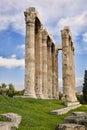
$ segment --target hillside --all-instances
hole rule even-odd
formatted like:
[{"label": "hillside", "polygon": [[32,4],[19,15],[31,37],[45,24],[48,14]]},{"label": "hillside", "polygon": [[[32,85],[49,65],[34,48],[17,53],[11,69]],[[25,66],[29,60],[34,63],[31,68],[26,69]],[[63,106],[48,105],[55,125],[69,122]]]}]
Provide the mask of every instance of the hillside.
[{"label": "hillside", "polygon": [[[6,113],[9,112],[13,112],[18,114],[22,116],[22,121],[20,125],[18,130],[54,130],[56,125],[59,123],[63,123],[62,122],[65,116],[67,116],[69,113],[65,115],[61,116],[58,116],[50,114],[50,111],[54,109],[58,109],[64,107],[63,103],[62,101],[54,100],[48,100],[34,99],[18,98],[14,98],[4,97],[0,96],[0,114]],[[76,110],[81,111],[86,111],[87,113],[87,106],[86,104],[83,108],[83,106]]]}]

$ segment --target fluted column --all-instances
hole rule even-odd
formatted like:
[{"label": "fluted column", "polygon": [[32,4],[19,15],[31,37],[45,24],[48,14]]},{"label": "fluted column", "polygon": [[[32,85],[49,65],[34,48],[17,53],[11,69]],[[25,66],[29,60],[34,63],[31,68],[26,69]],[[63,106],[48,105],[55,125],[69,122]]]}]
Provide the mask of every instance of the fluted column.
[{"label": "fluted column", "polygon": [[52,58],[51,45],[52,44],[51,41],[48,41],[47,54],[48,63],[47,67],[48,73],[48,98],[52,98]]},{"label": "fluted column", "polygon": [[73,67],[74,66],[73,57],[71,49],[71,42],[70,44],[71,34],[69,28],[70,27],[65,27],[64,30],[61,31],[62,39],[62,65],[63,69],[62,67],[63,73],[63,90],[64,98],[67,100],[73,102],[78,100],[76,100],[75,91],[75,83],[73,79],[75,76],[74,70]]},{"label": "fluted column", "polygon": [[48,86],[47,81],[47,34],[46,30],[43,30],[42,37],[42,75],[43,73],[42,78],[42,86],[43,96],[44,98],[48,98],[48,91],[47,84]]},{"label": "fluted column", "polygon": [[71,92],[71,86],[70,81],[71,83],[70,79],[71,75],[70,70],[69,55],[69,32],[68,34],[67,30],[62,30],[61,35],[62,33],[62,65],[63,77],[62,75],[63,79],[63,96],[65,97],[62,97],[69,101],[71,101],[70,90]]},{"label": "fluted column", "polygon": [[52,44],[52,97],[55,98],[56,98],[56,78],[54,77],[56,77],[55,64],[55,46],[56,45]]},{"label": "fluted column", "polygon": [[71,65],[71,69],[72,77],[71,75],[72,81],[72,98],[73,96],[72,101],[77,101],[76,94],[76,88],[74,87],[76,87],[75,74],[75,69],[74,56],[74,42],[72,41],[70,41],[71,49],[70,48],[71,53],[70,51],[71,55],[70,60]]},{"label": "fluted column", "polygon": [[58,82],[58,48],[55,47],[54,51],[52,51],[52,94],[53,98],[58,99],[59,99],[59,95]]},{"label": "fluted column", "polygon": [[58,99],[59,99],[59,90],[58,86],[59,88],[58,83],[58,49],[56,47],[55,54],[55,72],[56,76],[55,74],[56,81],[55,79],[56,83],[56,87],[55,90],[56,88],[56,93],[55,98]]},{"label": "fluted column", "polygon": [[35,29],[35,20],[34,15],[30,14],[32,15],[30,15],[27,10],[25,13],[26,27],[26,42],[25,57],[25,91],[24,95],[29,97],[34,98],[36,97],[35,92],[35,87],[34,89],[35,85],[35,31],[34,33]]},{"label": "fluted column", "polygon": [[35,28],[38,28],[38,29],[36,33],[35,34],[35,88],[36,96],[39,98],[43,98],[42,89],[42,27],[39,28],[37,27]]}]

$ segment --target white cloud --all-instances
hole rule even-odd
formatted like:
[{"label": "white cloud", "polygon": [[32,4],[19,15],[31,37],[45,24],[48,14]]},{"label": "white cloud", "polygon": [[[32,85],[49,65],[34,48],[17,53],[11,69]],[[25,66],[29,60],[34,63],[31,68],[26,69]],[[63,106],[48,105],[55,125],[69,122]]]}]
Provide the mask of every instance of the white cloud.
[{"label": "white cloud", "polygon": [[86,42],[87,42],[87,32],[86,32],[82,35],[83,37],[83,41]]},{"label": "white cloud", "polygon": [[[87,1],[87,0],[76,0],[74,3],[73,0],[62,0],[64,1],[58,0],[43,0],[45,1],[37,0],[26,0],[26,3],[25,0],[2,0],[4,1],[0,1],[0,23],[1,23],[0,27],[0,31],[4,29],[8,29],[7,28],[10,24],[14,30],[15,31],[19,33],[24,35],[25,33],[25,25],[24,16],[23,12],[29,7],[34,7],[39,11],[40,15],[43,20],[43,24],[49,29],[50,33],[55,34],[57,33],[59,29],[57,25],[58,21],[63,23],[68,24],[67,22],[71,22],[71,26],[75,28],[74,29],[78,30],[78,28],[82,23],[83,25],[84,20],[84,16],[79,17],[79,14],[84,14],[82,13],[87,11],[86,9]],[[80,28],[81,31],[82,27],[82,25]],[[74,20],[76,19],[76,16],[78,20]],[[75,23],[72,23],[72,19],[73,21]],[[75,27],[73,26],[72,25],[75,25]],[[68,18],[71,17],[71,19]],[[83,21],[82,19],[83,17]],[[77,6],[78,5],[80,6]]]},{"label": "white cloud", "polygon": [[23,45],[18,45],[17,48],[19,49],[23,49],[24,51],[25,47],[25,44],[21,44]]},{"label": "white cloud", "polygon": [[6,30],[10,25],[16,33],[17,32],[23,35],[25,34],[25,28],[24,17],[22,13],[19,13],[15,15],[0,15],[0,23],[1,23],[0,27],[0,31]]},{"label": "white cloud", "polygon": [[[27,8],[31,7],[35,7],[39,13],[43,22],[44,27],[46,27],[50,33],[56,37],[55,40],[56,43],[60,44],[61,42],[60,35],[60,31],[64,26],[69,25],[71,29],[71,31],[73,35],[75,40],[76,40],[77,36],[81,35],[84,32],[83,40],[86,41],[86,34],[85,34],[87,26],[87,0],[76,0],[74,3],[73,0],[43,0],[45,1],[37,0],[26,0],[26,3],[25,0],[2,0],[4,1],[0,1],[0,31],[5,30],[10,26],[12,27],[13,31],[14,31],[23,35],[25,35],[25,23],[24,12],[26,9]],[[80,49],[80,47],[76,47],[79,49]],[[86,49],[85,45],[84,48]],[[77,51],[80,52],[80,50]],[[86,50],[83,51],[86,52]]]},{"label": "white cloud", "polygon": [[14,54],[12,54],[11,58],[16,58],[16,55]]},{"label": "white cloud", "polygon": [[12,58],[4,58],[0,56],[0,67],[11,68],[20,67],[24,67],[25,66],[24,59],[16,59],[16,56],[15,58],[13,54],[11,57]]},{"label": "white cloud", "polygon": [[61,18],[58,23],[58,27],[62,29],[64,26],[70,26],[71,30],[72,28],[73,34],[74,36],[75,34],[75,36],[80,34],[78,33],[81,33],[87,26],[87,12],[82,12],[84,13],[71,17]]}]

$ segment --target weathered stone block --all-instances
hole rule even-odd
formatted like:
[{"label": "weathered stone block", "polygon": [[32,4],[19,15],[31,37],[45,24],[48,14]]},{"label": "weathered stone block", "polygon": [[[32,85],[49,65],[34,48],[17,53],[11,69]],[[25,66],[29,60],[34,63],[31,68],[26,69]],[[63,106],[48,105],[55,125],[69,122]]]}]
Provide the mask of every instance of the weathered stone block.
[{"label": "weathered stone block", "polygon": [[12,122],[0,122],[0,130],[14,130],[19,127],[17,126],[20,124],[21,120],[21,116],[17,114],[11,113],[5,113],[7,114],[2,114],[1,116],[6,119]]},{"label": "weathered stone block", "polygon": [[72,104],[74,105],[68,106],[68,107],[56,110],[52,110],[51,112],[52,114],[61,115],[65,114],[69,111],[73,109],[77,108],[81,106],[81,104],[76,104],[78,105],[74,104],[76,105]]},{"label": "weathered stone block", "polygon": [[71,116],[87,116],[87,113],[85,112],[73,112],[72,111]]},{"label": "weathered stone block", "polygon": [[81,125],[84,125],[86,129],[87,130],[87,113],[83,112],[74,112],[71,114],[72,115],[64,119],[64,123],[73,123]]},{"label": "weathered stone block", "polygon": [[57,130],[85,130],[85,127],[81,125],[73,124],[59,124],[61,125],[56,125],[58,126],[54,129]]}]

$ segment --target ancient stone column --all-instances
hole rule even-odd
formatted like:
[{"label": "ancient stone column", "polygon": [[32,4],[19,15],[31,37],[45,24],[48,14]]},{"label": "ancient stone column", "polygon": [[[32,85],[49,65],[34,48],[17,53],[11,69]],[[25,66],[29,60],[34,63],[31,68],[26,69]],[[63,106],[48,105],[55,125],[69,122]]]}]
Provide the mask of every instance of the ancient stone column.
[{"label": "ancient stone column", "polygon": [[56,87],[55,90],[56,88],[56,96],[55,94],[56,97],[54,98],[59,99],[59,95],[58,82],[58,48],[56,48],[55,51],[55,72],[56,76],[55,74]]},{"label": "ancient stone column", "polygon": [[[43,98],[42,89],[42,27],[40,26],[41,27],[36,27],[37,31],[36,29],[35,36],[35,88],[36,96],[39,98]],[[37,23],[36,26],[39,26]]]},{"label": "ancient stone column", "polygon": [[58,50],[54,44],[52,47],[52,97],[56,99],[58,99]]},{"label": "ancient stone column", "polygon": [[35,29],[35,18],[33,14],[34,13],[30,13],[31,9],[27,9],[25,13],[26,27],[26,42],[25,57],[25,91],[24,96],[27,96],[32,98],[36,98],[35,91],[35,87],[34,89],[35,85],[35,31],[34,33]]},{"label": "ancient stone column", "polygon": [[43,72],[42,79],[42,88],[43,96],[44,98],[48,98],[48,91],[47,84],[48,86],[47,81],[47,32],[44,28],[42,35],[42,74]]},{"label": "ancient stone column", "polygon": [[56,45],[52,44],[52,96],[55,100],[56,96],[56,77],[55,64],[55,46]]},{"label": "ancient stone column", "polygon": [[[65,27],[61,32],[62,40],[62,65],[63,69],[62,67],[63,73],[63,94],[65,95],[63,95],[65,99],[72,102],[77,101],[75,94],[75,81],[72,79],[75,77],[75,73],[73,72],[76,70],[72,69],[74,65],[73,61],[72,63],[72,58],[70,57],[74,57],[73,56],[71,52],[71,46],[70,41],[71,37],[71,33],[69,29],[69,27]],[[73,82],[73,87],[72,85]]]},{"label": "ancient stone column", "polygon": [[48,43],[47,52],[47,56],[48,62],[47,67],[48,73],[47,71],[48,75],[47,73],[48,83],[48,98],[52,98],[52,54],[51,47],[52,43],[49,38],[47,45]]},{"label": "ancient stone column", "polygon": [[70,39],[70,53],[71,53],[70,57],[71,61],[70,60],[71,65],[71,69],[72,77],[72,88],[73,94],[72,92],[73,96],[72,94],[74,100],[77,101],[76,96],[76,85],[75,74],[75,70],[74,57],[74,41],[73,43],[72,39]]}]

